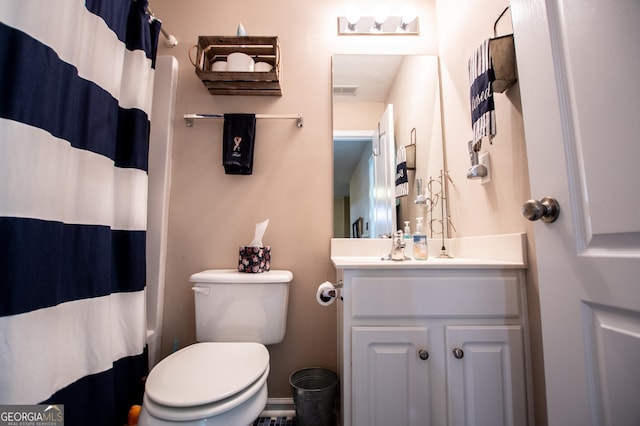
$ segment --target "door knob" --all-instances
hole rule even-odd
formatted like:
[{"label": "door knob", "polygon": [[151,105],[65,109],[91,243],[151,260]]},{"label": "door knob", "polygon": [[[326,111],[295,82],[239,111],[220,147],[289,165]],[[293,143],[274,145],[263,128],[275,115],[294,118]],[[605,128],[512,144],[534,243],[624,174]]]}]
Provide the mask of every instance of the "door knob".
[{"label": "door knob", "polygon": [[419,358],[422,360],[426,360],[429,358],[429,354],[427,350],[423,349],[420,349],[418,352]]},{"label": "door knob", "polygon": [[557,201],[551,197],[545,197],[540,200],[531,199],[524,203],[522,207],[522,213],[524,217],[531,221],[535,221],[541,219],[543,222],[548,223],[554,222],[558,217],[560,212],[560,207]]},{"label": "door knob", "polygon": [[461,348],[457,348],[457,347],[452,350],[454,357],[458,359],[462,359],[464,356],[464,352]]}]

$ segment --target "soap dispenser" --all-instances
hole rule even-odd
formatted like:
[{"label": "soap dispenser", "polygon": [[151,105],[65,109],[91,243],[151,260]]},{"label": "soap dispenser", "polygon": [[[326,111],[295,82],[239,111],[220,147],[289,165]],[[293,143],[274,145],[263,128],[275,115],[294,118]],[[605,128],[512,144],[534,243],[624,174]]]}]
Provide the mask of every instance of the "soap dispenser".
[{"label": "soap dispenser", "polygon": [[428,250],[426,236],[423,232],[423,223],[422,225],[423,218],[418,216],[417,221],[416,230],[413,236],[413,256],[415,260],[426,260],[428,257]]},{"label": "soap dispenser", "polygon": [[410,256],[413,255],[413,238],[410,231],[410,222],[408,221],[404,221],[404,235],[405,249],[405,253],[409,254]]}]

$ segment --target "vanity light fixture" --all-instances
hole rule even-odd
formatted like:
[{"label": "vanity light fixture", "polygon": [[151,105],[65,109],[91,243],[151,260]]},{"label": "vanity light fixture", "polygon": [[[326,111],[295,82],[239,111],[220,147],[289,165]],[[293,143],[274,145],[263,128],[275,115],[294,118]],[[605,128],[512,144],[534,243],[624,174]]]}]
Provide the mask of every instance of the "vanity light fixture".
[{"label": "vanity light fixture", "polygon": [[371,33],[381,33],[382,31],[382,25],[384,22],[384,20],[381,21],[375,18],[374,16],[374,20],[373,25],[370,30]]},{"label": "vanity light fixture", "polygon": [[374,21],[373,25],[369,31],[373,33],[378,33],[382,32],[382,27],[387,18],[387,10],[385,6],[379,5],[376,9],[373,17]]},{"label": "vanity light fixture", "polygon": [[345,16],[338,16],[338,35],[390,35],[394,34],[401,35],[419,35],[418,19],[414,8],[410,6],[406,7],[401,15],[388,15],[386,6],[381,5],[374,10],[372,15],[366,16],[361,15],[356,6],[350,6],[346,11]]},{"label": "vanity light fixture", "polygon": [[[401,22],[397,29],[397,32],[402,33],[406,33],[409,29],[409,25],[417,19],[417,15],[415,9],[411,6],[406,6],[401,17]],[[416,26],[417,29],[417,23]]]},{"label": "vanity light fixture", "polygon": [[356,31],[356,26],[360,18],[360,13],[357,7],[352,5],[347,9],[346,18],[347,22],[347,26],[346,31],[352,33]]}]

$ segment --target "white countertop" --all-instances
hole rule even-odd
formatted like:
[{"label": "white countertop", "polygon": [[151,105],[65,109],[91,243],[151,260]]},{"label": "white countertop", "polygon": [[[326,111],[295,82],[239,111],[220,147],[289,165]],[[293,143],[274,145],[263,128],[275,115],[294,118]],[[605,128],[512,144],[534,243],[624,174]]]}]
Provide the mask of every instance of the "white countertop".
[{"label": "white countertop", "polygon": [[482,268],[495,269],[512,268],[521,269],[527,267],[523,262],[513,262],[501,260],[458,258],[444,258],[432,257],[425,260],[407,260],[401,261],[385,260],[381,260],[381,257],[367,256],[332,256],[331,260],[334,266],[338,269],[448,269],[452,268],[461,269],[474,268],[472,269]]},{"label": "white countertop", "polygon": [[517,269],[527,268],[526,255],[526,234],[507,234],[492,236],[480,237],[458,238],[446,240],[447,252],[452,258],[440,258],[440,244],[436,250],[434,244],[430,245],[429,256],[428,260],[406,260],[402,261],[382,260],[382,255],[387,255],[390,250],[391,244],[391,239],[331,239],[331,260],[336,269],[469,269],[473,268],[492,269],[504,268]]}]

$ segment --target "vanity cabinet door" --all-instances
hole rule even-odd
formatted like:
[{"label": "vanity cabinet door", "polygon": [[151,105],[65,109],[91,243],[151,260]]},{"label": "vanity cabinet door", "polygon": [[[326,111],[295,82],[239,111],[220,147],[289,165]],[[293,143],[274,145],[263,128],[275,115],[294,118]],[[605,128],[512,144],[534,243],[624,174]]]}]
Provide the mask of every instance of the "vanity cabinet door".
[{"label": "vanity cabinet door", "polygon": [[429,356],[427,344],[428,331],[427,327],[367,327],[352,327],[352,409],[354,426],[387,426],[391,425],[430,426],[429,397]]},{"label": "vanity cabinet door", "polygon": [[463,426],[467,425],[484,426],[519,426],[527,424],[527,413],[523,339],[522,327],[518,325],[511,326],[445,326],[446,344],[448,353],[446,358],[447,370],[449,426]]}]

